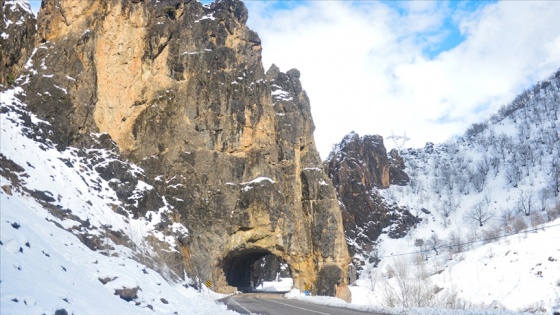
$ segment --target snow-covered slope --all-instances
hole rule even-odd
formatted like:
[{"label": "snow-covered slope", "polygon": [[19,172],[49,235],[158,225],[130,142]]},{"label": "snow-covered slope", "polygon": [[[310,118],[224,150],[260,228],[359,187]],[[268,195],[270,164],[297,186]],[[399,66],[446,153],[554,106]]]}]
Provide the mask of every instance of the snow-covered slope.
[{"label": "snow-covered slope", "polygon": [[[380,191],[387,200],[406,207],[423,221],[404,238],[395,240],[382,235],[380,244],[373,255],[383,259],[378,268],[366,268],[358,283],[367,287],[377,282],[377,292],[372,293],[371,298],[374,303],[390,304],[388,291],[399,294],[399,267],[408,266],[409,272],[401,276],[430,288],[432,293],[425,296],[423,305],[443,305],[450,302],[455,307],[474,306],[503,308],[513,310],[532,310],[538,313],[548,313],[560,307],[560,165],[560,71],[554,76],[525,92],[487,121],[472,125],[463,136],[435,145],[430,143],[421,149],[406,149],[401,152],[412,182],[406,186],[392,186],[388,189]],[[406,304],[398,299],[392,302],[396,305]],[[419,306],[408,300],[409,306]],[[442,301],[442,296],[453,301]]]},{"label": "snow-covered slope", "polygon": [[[188,285],[192,281],[173,273],[169,267],[172,262],[175,239],[156,230],[154,225],[161,224],[161,214],[169,209],[165,207],[149,213],[150,220],[139,218],[124,210],[109,182],[99,176],[95,163],[112,163],[113,152],[95,149],[96,160],[88,160],[88,152],[70,147],[60,152],[40,135],[41,122],[25,110],[25,104],[21,104],[13,95],[24,92],[17,88],[1,93],[0,186],[0,256],[1,260],[0,307],[2,314],[52,314],[63,309],[69,314],[215,314],[233,314],[213,300],[216,296],[210,292],[200,293]],[[185,227],[174,223],[167,228],[176,235],[189,234]],[[136,189],[138,196],[151,189],[148,185],[139,180]],[[149,238],[156,239],[166,246],[154,247],[145,241]],[[142,173],[141,169],[129,164],[130,172]]]}]

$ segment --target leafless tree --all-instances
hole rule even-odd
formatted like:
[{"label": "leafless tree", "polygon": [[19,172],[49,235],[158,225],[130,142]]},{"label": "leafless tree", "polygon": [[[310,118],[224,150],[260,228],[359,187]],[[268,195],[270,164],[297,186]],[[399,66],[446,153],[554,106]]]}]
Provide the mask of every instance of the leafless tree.
[{"label": "leafless tree", "polygon": [[517,207],[518,211],[526,216],[530,216],[532,211],[534,210],[534,202],[535,204],[534,197],[532,191],[528,190],[530,191],[521,191],[521,192],[518,197],[517,202]]},{"label": "leafless tree", "polygon": [[441,243],[441,241],[437,235],[435,233],[431,235],[430,240],[429,238],[426,242],[426,244],[428,247],[436,252],[436,255],[439,255],[438,248],[440,247]]},{"label": "leafless tree", "polygon": [[539,203],[541,207],[541,211],[545,211],[546,209],[547,200],[549,199],[552,194],[551,193],[549,189],[545,187],[546,188],[543,188],[539,191],[538,196]]},{"label": "leafless tree", "polygon": [[506,168],[506,172],[505,175],[507,180],[511,183],[513,187],[517,187],[521,179],[522,175],[520,168],[516,161],[510,161]]},{"label": "leafless tree", "polygon": [[472,220],[478,223],[481,228],[486,222],[494,217],[494,213],[489,210],[487,205],[483,202],[479,202],[473,206],[467,213],[465,216],[466,219]]},{"label": "leafless tree", "polygon": [[446,228],[448,227],[449,223],[449,218],[452,213],[455,212],[459,205],[459,202],[455,196],[451,194],[448,194],[443,196],[439,209],[440,214],[443,216],[444,226]]},{"label": "leafless tree", "polygon": [[452,231],[449,236],[449,242],[448,244],[450,252],[454,254],[460,253],[464,251],[465,249],[464,241],[459,231]]},{"label": "leafless tree", "polygon": [[560,163],[559,159],[555,158],[551,163],[550,167],[549,168],[549,186],[554,195],[554,196],[558,197],[560,192]]}]

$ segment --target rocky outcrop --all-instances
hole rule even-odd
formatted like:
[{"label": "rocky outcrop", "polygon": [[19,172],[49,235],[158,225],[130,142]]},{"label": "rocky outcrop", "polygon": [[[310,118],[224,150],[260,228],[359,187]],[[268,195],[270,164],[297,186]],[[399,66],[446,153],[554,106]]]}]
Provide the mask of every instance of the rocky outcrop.
[{"label": "rocky outcrop", "polygon": [[[300,72],[294,69],[283,74],[275,65],[265,74],[261,60],[261,43],[258,35],[245,26],[249,14],[241,1],[226,0],[207,5],[187,0],[130,1],[126,0],[89,1],[66,1],[49,0],[44,2],[38,17],[37,51],[30,60],[24,99],[32,111],[50,124],[52,138],[61,150],[67,146],[84,146],[88,135],[94,133],[107,134],[117,147],[123,159],[129,159],[144,169],[142,180],[153,187],[149,195],[137,197],[122,212],[141,216],[164,205],[172,210],[166,220],[181,223],[189,229],[188,235],[177,236],[186,267],[194,277],[212,280],[217,290],[228,291],[230,286],[245,287],[250,281],[248,266],[262,257],[273,254],[288,264],[296,285],[312,283],[315,291],[330,293],[337,283],[336,295],[349,298],[345,271],[350,260],[345,242],[341,214],[335,191],[323,170],[314,142],[309,102],[299,80]],[[130,200],[135,180],[117,163],[107,167],[106,176],[117,176],[113,189],[120,191],[121,201]]]},{"label": "rocky outcrop", "polygon": [[389,176],[391,185],[396,185],[405,186],[410,182],[410,178],[406,172],[404,171],[405,167],[404,159],[400,155],[398,149],[392,149],[389,153]]},{"label": "rocky outcrop", "polygon": [[5,85],[13,85],[22,68],[33,50],[36,30],[36,19],[27,1],[17,0],[1,0],[0,5],[0,42],[0,84]]},{"label": "rocky outcrop", "polygon": [[[391,159],[389,159],[381,136],[371,135],[361,137],[353,132],[346,136],[330,155],[324,163],[325,170],[335,186],[342,208],[345,233],[350,253],[353,257],[353,262],[359,268],[368,258],[372,263],[376,258],[372,254],[379,236],[383,233],[387,233],[389,237],[396,238],[404,236],[409,228],[415,224],[417,219],[407,210],[386,202],[384,198],[379,194],[378,190],[388,188],[390,183],[405,183],[408,176],[404,172],[404,163],[396,151],[391,151]],[[391,179],[391,175],[396,173],[400,176],[395,180]]]}]

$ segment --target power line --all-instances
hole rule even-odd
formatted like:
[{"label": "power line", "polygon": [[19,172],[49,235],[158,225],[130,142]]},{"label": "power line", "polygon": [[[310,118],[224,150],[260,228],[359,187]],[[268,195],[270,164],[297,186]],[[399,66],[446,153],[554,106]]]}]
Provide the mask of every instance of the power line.
[{"label": "power line", "polygon": [[525,234],[530,232],[534,232],[539,230],[543,230],[546,228],[548,228],[560,226],[560,224],[551,225],[546,227],[535,228],[530,230],[526,230],[508,234],[503,235],[495,237],[482,239],[474,241],[456,244],[451,245],[447,244],[443,244],[434,248],[405,253],[401,253],[382,256],[378,256],[379,259],[384,258],[396,257],[415,254],[419,254],[432,251],[432,250],[443,249],[451,247],[462,246],[483,242],[499,239],[520,234]]}]

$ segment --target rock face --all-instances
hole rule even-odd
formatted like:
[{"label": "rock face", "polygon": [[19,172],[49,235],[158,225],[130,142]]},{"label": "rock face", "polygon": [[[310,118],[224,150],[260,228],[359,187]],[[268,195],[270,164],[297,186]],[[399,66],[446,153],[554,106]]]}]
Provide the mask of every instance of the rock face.
[{"label": "rock face", "polygon": [[[191,275],[212,281],[218,290],[225,292],[234,287],[248,287],[250,282],[249,266],[262,257],[272,254],[288,264],[297,287],[306,283],[314,284],[315,292],[337,295],[349,299],[346,283],[347,266],[350,260],[345,242],[341,214],[335,191],[324,171],[312,137],[314,129],[307,96],[299,80],[300,72],[294,69],[283,74],[275,65],[265,74],[261,60],[261,43],[258,35],[246,27],[248,12],[242,2],[232,0],[218,1],[209,6],[190,0],[143,0],[69,1],[45,0],[38,17],[37,49],[30,60],[25,100],[31,110],[51,125],[52,137],[59,147],[84,145],[84,134],[101,133],[109,135],[122,155],[145,169],[143,180],[154,188],[149,196],[144,196],[124,210],[139,216],[166,205],[173,209],[167,220],[184,224],[190,230],[188,235],[177,236],[186,267]],[[134,180],[117,166],[107,171],[107,176],[119,176],[117,188],[123,201],[130,199]]]},{"label": "rock face", "polygon": [[406,172],[404,171],[405,167],[404,160],[399,154],[398,149],[392,149],[389,153],[389,176],[391,185],[396,185],[405,186],[410,182],[410,178]]},{"label": "rock face", "polygon": [[[375,135],[370,135],[362,137],[353,132],[346,136],[330,155],[324,163],[325,169],[332,181],[337,191],[342,208],[344,225],[349,250],[353,258],[353,263],[359,268],[368,257],[373,263],[376,258],[373,253],[378,237],[383,233],[387,233],[389,237],[396,238],[404,236],[409,228],[416,223],[416,219],[408,210],[400,208],[393,204],[388,204],[379,193],[378,189],[388,188],[390,184],[402,184],[408,182],[408,176],[404,171],[404,164],[397,151],[391,151],[391,159],[389,159],[381,136]],[[390,177],[396,173],[396,180]]]},{"label": "rock face", "polygon": [[0,3],[0,34],[0,57],[0,84],[7,85],[14,84],[18,74],[32,52],[35,38],[36,28],[35,30],[36,19],[27,2],[19,0],[2,0]]}]

